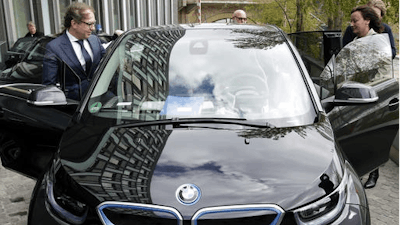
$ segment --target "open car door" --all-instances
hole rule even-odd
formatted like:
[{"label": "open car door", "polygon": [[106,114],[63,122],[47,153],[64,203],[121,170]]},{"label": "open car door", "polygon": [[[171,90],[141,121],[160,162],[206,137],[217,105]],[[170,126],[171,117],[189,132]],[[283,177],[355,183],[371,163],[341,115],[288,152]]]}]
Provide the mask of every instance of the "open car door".
[{"label": "open car door", "polygon": [[340,145],[360,176],[372,171],[388,160],[391,146],[398,131],[399,105],[399,84],[394,75],[391,48],[387,34],[378,34],[357,39],[345,46],[326,66],[320,77],[320,96]]},{"label": "open car door", "polygon": [[[7,168],[18,172],[32,178],[38,178],[43,172],[57,150],[62,134],[67,127],[80,101],[67,99],[64,93],[65,87],[63,78],[66,70],[72,70],[63,62],[61,62],[60,80],[60,84],[47,86],[35,83],[13,83],[0,85],[0,153],[2,165]],[[25,79],[23,76],[15,76],[16,78]]]}]

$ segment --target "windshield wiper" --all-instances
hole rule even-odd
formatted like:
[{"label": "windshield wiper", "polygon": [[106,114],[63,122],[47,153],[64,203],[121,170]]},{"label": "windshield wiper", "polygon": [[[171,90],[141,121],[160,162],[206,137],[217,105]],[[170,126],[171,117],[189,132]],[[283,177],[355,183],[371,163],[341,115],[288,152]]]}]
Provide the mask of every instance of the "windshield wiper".
[{"label": "windshield wiper", "polygon": [[217,124],[226,124],[239,125],[255,127],[262,128],[275,128],[275,126],[267,122],[259,123],[261,122],[256,122],[248,121],[247,119],[243,118],[173,118],[171,119],[160,120],[152,121],[143,121],[134,123],[130,123],[117,126],[120,127],[142,126],[161,125],[173,125],[174,128],[185,127],[189,127],[187,126],[181,126],[184,124],[202,124],[206,123]]}]

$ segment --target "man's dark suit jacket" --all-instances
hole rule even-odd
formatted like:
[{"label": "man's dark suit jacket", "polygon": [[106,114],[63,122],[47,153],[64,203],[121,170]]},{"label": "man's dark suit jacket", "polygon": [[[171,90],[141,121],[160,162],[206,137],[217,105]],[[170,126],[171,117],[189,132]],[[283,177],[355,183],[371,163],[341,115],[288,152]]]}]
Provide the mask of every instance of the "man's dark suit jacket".
[{"label": "man's dark suit jacket", "polygon": [[[49,85],[59,83],[60,79],[62,61],[66,63],[73,71],[73,73],[67,66],[65,76],[66,96],[71,99],[80,100],[81,97],[78,90],[80,89],[78,80],[81,80],[81,95],[83,96],[86,92],[92,78],[93,74],[105,52],[105,50],[101,43],[100,39],[96,36],[92,35],[88,38],[93,54],[93,60],[91,69],[87,76],[76,55],[72,45],[65,31],[62,35],[48,43],[46,47],[46,52],[43,63],[43,69],[42,84]],[[79,75],[79,79],[75,77]]]},{"label": "man's dark suit jacket", "polygon": [[32,35],[29,31],[25,36],[26,37],[43,37],[44,35],[44,33],[37,31],[36,33]]}]

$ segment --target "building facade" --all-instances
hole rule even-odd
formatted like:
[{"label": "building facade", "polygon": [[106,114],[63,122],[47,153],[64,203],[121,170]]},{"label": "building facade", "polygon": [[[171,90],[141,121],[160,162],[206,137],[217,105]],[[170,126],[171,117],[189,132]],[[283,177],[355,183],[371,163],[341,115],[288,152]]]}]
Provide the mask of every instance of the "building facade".
[{"label": "building facade", "polygon": [[[215,0],[75,0],[75,1],[84,2],[92,6],[95,10],[95,15],[97,23],[101,25],[103,31],[111,35],[116,30],[128,30],[134,28],[170,24],[187,23],[228,22],[234,10],[242,8],[249,4],[254,4],[255,0],[229,0],[225,1]],[[0,70],[2,64],[6,59],[6,53],[18,39],[26,35],[28,31],[26,24],[30,21],[34,22],[38,31],[42,32],[46,35],[60,33],[63,29],[63,17],[67,7],[73,2],[73,0],[0,0]]]},{"label": "building facade", "polygon": [[[26,24],[30,21],[34,22],[38,31],[43,32],[45,35],[58,33],[63,30],[63,18],[66,8],[74,1],[70,0],[1,0],[0,5],[0,64],[5,58],[7,50],[11,48],[18,38],[25,36],[28,32]],[[97,23],[101,25],[104,32],[111,34],[116,30],[127,30],[133,28],[178,23],[177,8],[178,0],[77,0],[80,2],[84,2],[94,7]]]}]

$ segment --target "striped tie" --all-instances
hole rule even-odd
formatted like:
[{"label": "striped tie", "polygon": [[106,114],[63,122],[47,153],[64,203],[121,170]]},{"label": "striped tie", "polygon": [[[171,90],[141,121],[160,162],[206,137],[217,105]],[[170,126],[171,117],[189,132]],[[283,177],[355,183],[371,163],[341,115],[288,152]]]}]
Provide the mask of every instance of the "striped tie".
[{"label": "striped tie", "polygon": [[83,54],[85,61],[86,66],[86,70],[85,70],[87,75],[89,75],[92,64],[92,61],[90,56],[87,51],[84,47],[83,42],[83,40],[79,40],[77,41],[81,46],[82,54]]}]

